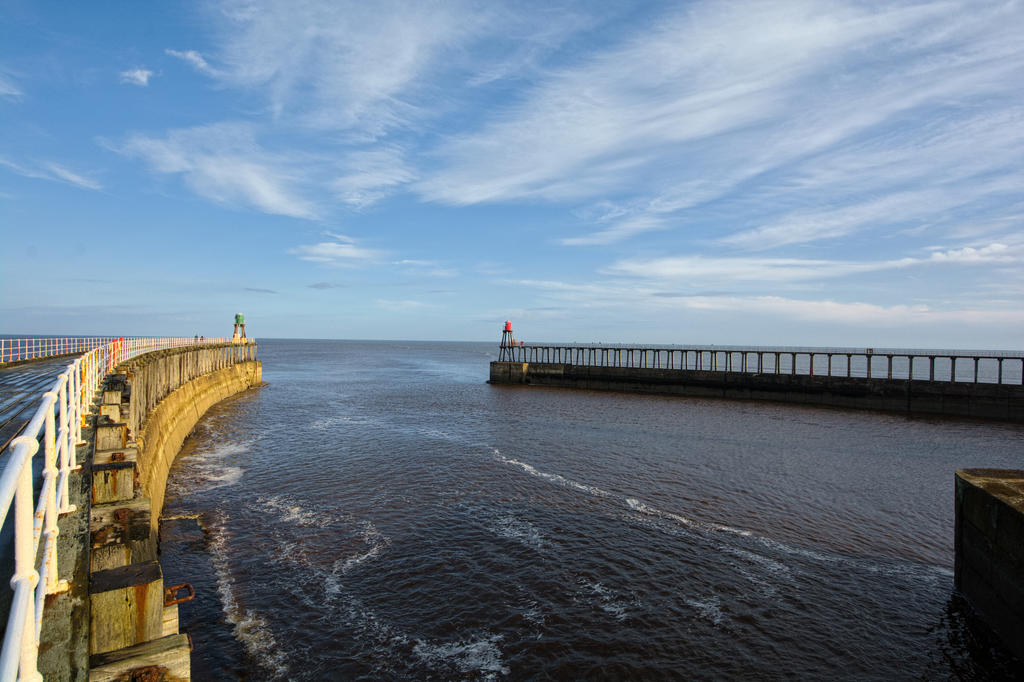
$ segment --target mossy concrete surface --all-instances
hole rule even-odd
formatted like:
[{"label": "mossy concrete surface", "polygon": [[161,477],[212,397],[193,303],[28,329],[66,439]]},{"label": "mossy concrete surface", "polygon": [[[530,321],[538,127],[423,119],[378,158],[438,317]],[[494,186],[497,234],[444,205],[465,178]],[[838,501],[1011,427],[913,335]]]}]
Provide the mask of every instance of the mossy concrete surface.
[{"label": "mossy concrete surface", "polygon": [[1024,470],[990,469],[966,469],[955,472],[955,578],[956,586],[1017,657],[1024,660]]}]

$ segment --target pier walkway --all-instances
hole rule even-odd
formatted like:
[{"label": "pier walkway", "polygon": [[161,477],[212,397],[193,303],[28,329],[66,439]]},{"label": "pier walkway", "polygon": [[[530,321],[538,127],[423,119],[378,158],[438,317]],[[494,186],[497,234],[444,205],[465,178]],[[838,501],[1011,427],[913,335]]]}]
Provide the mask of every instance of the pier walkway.
[{"label": "pier walkway", "polygon": [[44,391],[50,388],[69,363],[65,357],[56,359],[42,359],[6,367],[0,367],[0,452],[5,451],[10,442],[28,423]]},{"label": "pier walkway", "polygon": [[[93,455],[93,422],[99,410],[99,389],[106,376],[130,359],[163,349],[184,349],[211,359],[207,362],[192,363],[187,369],[214,369],[255,355],[255,346],[237,347],[224,339],[170,338],[47,338],[31,339],[0,339],[0,580],[11,585],[11,591],[0,591],[0,614],[5,622],[0,663],[0,680],[42,680],[43,658],[61,659],[65,668],[56,677],[82,679],[89,674],[88,622],[81,650],[85,665],[77,664],[67,620],[89,595],[88,580],[80,580],[79,569],[88,565],[89,501],[79,466]],[[185,360],[175,367],[184,374]]]},{"label": "pier walkway", "polygon": [[639,347],[622,345],[524,344],[513,339],[510,324],[506,323],[497,361],[490,364],[490,384],[514,384],[747,400],[759,400],[898,412],[913,415],[938,415],[1024,422],[1024,353],[1013,351],[966,351],[853,348],[686,346]]},{"label": "pier walkway", "polygon": [[785,347],[758,347],[701,346],[651,347],[608,345],[544,344],[518,345],[502,344],[499,348],[499,362],[540,363],[601,367],[779,374],[885,379],[1008,384],[1024,384],[1024,353],[1013,351],[966,351]]}]

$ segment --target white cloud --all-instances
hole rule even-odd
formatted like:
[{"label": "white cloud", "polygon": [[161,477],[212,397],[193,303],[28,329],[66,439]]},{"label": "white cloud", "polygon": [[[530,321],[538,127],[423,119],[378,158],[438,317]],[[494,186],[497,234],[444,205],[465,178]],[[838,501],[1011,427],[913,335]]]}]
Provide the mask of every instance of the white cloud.
[{"label": "white cloud", "polygon": [[[934,192],[942,197],[955,188],[960,207],[987,196],[994,185],[1012,186],[1021,155],[1020,93],[1007,86],[1024,78],[1024,14],[1009,4],[958,2],[874,5],[796,0],[771,3],[747,2],[695,4],[671,13],[615,47],[555,71],[477,129],[442,140],[437,151],[440,165],[413,186],[426,199],[456,205],[521,200],[567,202],[614,198],[626,200],[630,210],[617,221],[582,225],[588,234],[561,239],[565,245],[610,244],[648,232],[690,223],[681,217],[725,197],[736,210],[771,216],[764,225],[735,234],[729,243],[746,248],[767,248],[851,234],[888,206],[903,207],[922,189],[950,183]],[[836,163],[853,183],[811,188],[818,170]],[[925,223],[942,217],[939,207],[917,209],[917,218]],[[781,211],[799,207],[790,217],[804,222],[783,225]]]},{"label": "white cloud", "polygon": [[610,244],[641,233],[656,230],[663,230],[667,228],[665,218],[647,213],[633,216],[623,220],[617,221],[608,227],[582,237],[566,238],[559,240],[562,245],[585,245]]},{"label": "white cloud", "polygon": [[207,62],[200,53],[194,50],[181,51],[170,49],[166,49],[164,53],[182,60],[190,64],[197,70],[208,75],[216,75],[217,73]]},{"label": "white cloud", "polygon": [[428,309],[437,309],[439,306],[415,300],[408,299],[404,300],[399,300],[377,299],[376,302],[378,306],[388,310],[397,311],[404,311]]},{"label": "white cloud", "polygon": [[355,240],[344,235],[334,234],[328,234],[334,240],[310,245],[304,245],[289,249],[288,253],[298,256],[301,260],[335,266],[356,265],[377,260],[383,256],[382,252],[358,246]]},{"label": "white cloud", "polygon": [[445,267],[436,261],[416,259],[401,259],[403,260],[394,261],[393,265],[411,269],[425,275],[436,277],[454,277],[458,275],[457,269]]},{"label": "white cloud", "polygon": [[93,179],[72,171],[61,165],[51,162],[44,165],[55,177],[82,188],[97,190],[102,189],[102,185]]},{"label": "white cloud", "polygon": [[557,73],[482,131],[459,136],[441,150],[450,162],[448,168],[419,186],[426,197],[457,204],[525,197],[567,199],[584,197],[619,186],[625,175],[637,174],[665,156],[681,153],[684,145],[785,116],[795,89],[805,79],[833,66],[846,49],[862,50],[914,23],[913,13],[902,11],[875,18],[837,3],[745,3],[691,6],[664,17],[616,49],[597,55],[586,64]]},{"label": "white cloud", "polygon": [[217,75],[221,81],[231,86],[265,90],[275,116],[293,115],[316,127],[343,129],[357,128],[375,135],[418,116],[412,93],[423,84],[422,77],[436,66],[442,54],[474,34],[485,13],[479,8],[462,7],[460,3],[298,3],[281,0],[270,0],[255,10],[243,2],[223,1],[217,23],[224,40],[217,59],[222,66]]},{"label": "white cloud", "polygon": [[121,82],[141,86],[147,86],[150,78],[153,74],[153,71],[142,68],[136,68],[121,72],[120,75]]},{"label": "white cloud", "polygon": [[415,173],[405,165],[402,151],[394,147],[355,151],[347,155],[344,161],[346,172],[331,183],[332,189],[343,202],[357,208],[365,208],[380,200],[401,186],[415,179]]},{"label": "white cloud", "polygon": [[23,94],[21,90],[16,84],[11,75],[0,70],[0,97],[4,97],[12,99],[20,98]]},{"label": "white cloud", "polygon": [[875,261],[845,261],[818,259],[683,256],[648,259],[622,259],[605,269],[606,274],[621,275],[665,282],[690,282],[700,286],[745,282],[772,283],[830,279],[865,273],[939,264],[1005,264],[1024,263],[1024,247],[994,243],[978,247],[968,246],[953,249],[932,251],[927,257],[912,257]]},{"label": "white cloud", "polygon": [[72,171],[62,165],[52,162],[34,162],[29,164],[17,163],[0,156],[0,166],[5,167],[18,174],[28,178],[48,180],[71,184],[84,189],[101,190],[102,186],[98,181],[80,173]]},{"label": "white cloud", "polygon": [[[772,295],[658,295],[659,291],[646,285],[626,282],[609,282],[580,285],[554,281],[520,280],[508,284],[540,290],[548,300],[571,306],[575,310],[601,311],[605,314],[613,316],[623,313],[662,316],[674,313],[720,312],[731,315],[762,316],[770,318],[853,325],[911,327],[924,325],[977,324],[1004,326],[1024,324],[1024,308],[936,307],[925,304],[895,304],[887,305],[858,301],[838,301],[830,297],[819,299],[803,299]],[[533,308],[520,311],[517,317],[523,317]]]},{"label": "white cloud", "polygon": [[301,196],[297,187],[302,185],[306,171],[302,158],[269,152],[257,144],[254,127],[246,124],[223,123],[170,131],[163,139],[134,134],[121,144],[108,144],[112,149],[126,155],[143,159],[158,173],[181,175],[187,185],[198,194],[219,203],[231,205],[247,205],[266,213],[311,219],[317,217],[317,211],[312,203]]}]

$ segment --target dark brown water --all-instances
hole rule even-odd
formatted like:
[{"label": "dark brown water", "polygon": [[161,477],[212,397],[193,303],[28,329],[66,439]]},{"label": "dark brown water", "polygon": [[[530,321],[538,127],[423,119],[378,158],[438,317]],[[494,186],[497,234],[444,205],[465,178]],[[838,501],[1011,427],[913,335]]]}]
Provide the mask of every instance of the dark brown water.
[{"label": "dark brown water", "polygon": [[264,341],[260,349],[267,386],[222,403],[205,416],[172,469],[162,534],[166,580],[194,583],[200,596],[181,607],[182,626],[194,635],[193,673],[197,679],[575,679],[748,678],[959,679],[1012,677],[1021,668],[953,593],[953,471],[959,467],[1024,467],[1024,427],[779,405],[486,385],[494,344]]}]

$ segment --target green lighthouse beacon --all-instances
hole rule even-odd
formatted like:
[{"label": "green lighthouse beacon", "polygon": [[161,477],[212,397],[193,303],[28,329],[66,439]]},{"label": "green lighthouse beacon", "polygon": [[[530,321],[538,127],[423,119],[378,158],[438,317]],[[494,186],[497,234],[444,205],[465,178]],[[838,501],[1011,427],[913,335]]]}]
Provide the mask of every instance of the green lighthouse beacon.
[{"label": "green lighthouse beacon", "polygon": [[232,340],[233,343],[239,343],[246,342],[245,322],[245,318],[243,314],[239,312],[235,316],[234,330]]}]

